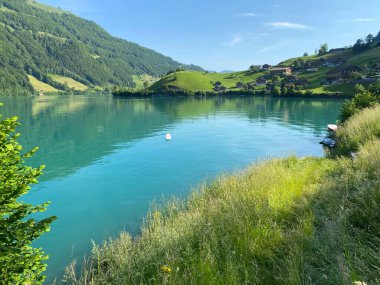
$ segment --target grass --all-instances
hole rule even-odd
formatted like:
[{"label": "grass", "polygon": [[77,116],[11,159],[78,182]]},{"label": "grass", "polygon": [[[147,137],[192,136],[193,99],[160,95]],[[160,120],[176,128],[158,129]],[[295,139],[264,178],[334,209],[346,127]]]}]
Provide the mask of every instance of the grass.
[{"label": "grass", "polygon": [[85,85],[71,78],[63,76],[53,74],[49,74],[50,77],[55,81],[62,84],[67,84],[69,87],[70,88],[80,91],[84,91],[88,89],[88,86]]},{"label": "grass", "polygon": [[135,89],[139,90],[144,89],[144,82],[147,82],[149,86],[153,84],[158,81],[158,77],[157,79],[156,77],[146,74],[142,75],[133,75],[132,77],[135,84],[136,84]]},{"label": "grass", "polygon": [[366,142],[375,140],[380,139],[380,105],[374,106],[376,107],[366,109],[361,112],[356,114],[346,121],[342,128],[338,129],[337,136],[339,143],[337,150],[337,154],[342,155],[348,155],[351,151],[355,152],[359,150],[361,145],[365,144]]},{"label": "grass", "polygon": [[181,71],[169,75],[152,85],[150,89],[157,90],[165,86],[171,85],[181,89],[187,90],[198,91],[213,91],[214,85],[215,82],[219,81],[227,88],[231,88],[235,87],[237,82],[249,83],[255,80],[264,74],[263,72],[256,73],[252,73],[248,71],[237,72],[231,73],[211,73],[192,71]]},{"label": "grass", "polygon": [[59,90],[50,85],[47,84],[43,82],[38,80],[38,79],[31,75],[28,75],[28,78],[33,87],[36,91],[41,92],[55,93],[59,92]]},{"label": "grass", "polygon": [[[66,269],[67,284],[324,284],[353,284],[356,280],[372,284],[380,284],[380,140],[373,136],[364,136],[355,161],[345,157],[336,159],[322,158],[291,158],[270,160],[253,166],[241,173],[221,177],[211,184],[202,186],[185,201],[175,200],[162,208],[153,208],[142,227],[140,237],[134,238],[125,233],[100,245],[95,245],[90,259],[86,261],[79,274],[74,263]],[[361,126],[366,119],[372,118],[373,114],[366,111],[352,118],[351,125]],[[373,113],[380,113],[378,108]]]}]

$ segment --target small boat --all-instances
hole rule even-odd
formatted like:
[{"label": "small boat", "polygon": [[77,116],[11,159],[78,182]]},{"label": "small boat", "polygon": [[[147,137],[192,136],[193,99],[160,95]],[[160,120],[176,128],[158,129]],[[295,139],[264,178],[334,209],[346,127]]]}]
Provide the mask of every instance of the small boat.
[{"label": "small boat", "polygon": [[329,131],[336,132],[338,128],[338,126],[334,124],[329,124],[327,127]]},{"label": "small boat", "polygon": [[166,137],[166,141],[171,141],[172,137],[171,134],[167,133],[169,134],[166,134],[165,139]]}]

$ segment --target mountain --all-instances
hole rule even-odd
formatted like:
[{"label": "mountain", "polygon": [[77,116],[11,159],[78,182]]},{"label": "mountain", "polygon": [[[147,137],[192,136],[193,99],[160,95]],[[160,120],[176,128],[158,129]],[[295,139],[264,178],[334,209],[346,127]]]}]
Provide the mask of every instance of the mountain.
[{"label": "mountain", "polygon": [[116,85],[128,87],[135,87],[141,77],[146,76],[156,78],[178,68],[184,69],[203,70],[199,66],[184,65],[168,57],[162,55],[150,49],[142,47],[137,44],[121,39],[112,36],[94,22],[83,19],[68,12],[29,0],[0,0],[0,94],[21,94],[39,91],[78,90],[76,91],[91,89],[104,90]]}]

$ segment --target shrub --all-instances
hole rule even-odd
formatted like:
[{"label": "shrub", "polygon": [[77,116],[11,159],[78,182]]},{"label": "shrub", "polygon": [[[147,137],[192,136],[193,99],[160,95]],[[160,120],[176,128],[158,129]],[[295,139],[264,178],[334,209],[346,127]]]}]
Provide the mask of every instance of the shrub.
[{"label": "shrub", "polygon": [[37,178],[41,173],[44,167],[34,168],[24,165],[24,159],[29,158],[37,151],[37,147],[25,154],[21,154],[22,146],[16,141],[20,134],[14,134],[15,129],[18,124],[16,117],[0,120],[0,229],[0,284],[42,284],[44,277],[42,274],[47,266],[41,262],[47,259],[41,249],[31,248],[31,242],[49,229],[50,224],[56,217],[51,217],[38,221],[29,217],[32,213],[42,212],[46,210],[47,203],[41,205],[35,206],[19,201],[19,198],[26,194],[30,189],[31,184],[37,183]]}]

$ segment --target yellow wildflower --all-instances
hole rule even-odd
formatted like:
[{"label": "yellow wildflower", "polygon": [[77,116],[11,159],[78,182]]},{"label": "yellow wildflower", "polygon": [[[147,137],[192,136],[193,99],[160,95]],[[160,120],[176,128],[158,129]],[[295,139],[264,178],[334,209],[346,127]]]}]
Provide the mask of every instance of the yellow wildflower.
[{"label": "yellow wildflower", "polygon": [[169,274],[173,271],[172,270],[169,266],[165,265],[161,267],[161,270],[164,272],[162,273]]}]

